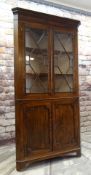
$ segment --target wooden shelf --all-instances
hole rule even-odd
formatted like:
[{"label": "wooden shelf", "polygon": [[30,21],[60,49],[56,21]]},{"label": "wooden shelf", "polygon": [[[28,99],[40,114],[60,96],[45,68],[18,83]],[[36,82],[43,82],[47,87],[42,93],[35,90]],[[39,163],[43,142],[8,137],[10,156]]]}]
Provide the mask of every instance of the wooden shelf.
[{"label": "wooden shelf", "polygon": [[73,74],[54,74],[54,76],[73,76]]},{"label": "wooden shelf", "polygon": [[43,77],[48,77],[48,74],[46,73],[34,74],[30,73],[26,73],[26,75],[32,78],[35,78],[36,76]]},{"label": "wooden shelf", "polygon": [[[26,51],[31,53],[32,52],[34,54],[42,54],[46,56],[48,51],[47,49],[42,49],[34,48],[26,47]],[[60,50],[54,50],[54,55],[56,55],[60,54],[60,51],[62,54],[66,54],[66,52],[64,51],[61,52]],[[68,54],[72,54],[72,51],[67,51]]]},{"label": "wooden shelf", "polygon": [[[54,74],[54,76],[73,76],[73,74]],[[48,77],[48,74],[46,73],[39,73],[41,74],[37,74],[39,77]],[[37,75],[36,74],[28,73],[25,74],[28,76],[35,77]]]}]

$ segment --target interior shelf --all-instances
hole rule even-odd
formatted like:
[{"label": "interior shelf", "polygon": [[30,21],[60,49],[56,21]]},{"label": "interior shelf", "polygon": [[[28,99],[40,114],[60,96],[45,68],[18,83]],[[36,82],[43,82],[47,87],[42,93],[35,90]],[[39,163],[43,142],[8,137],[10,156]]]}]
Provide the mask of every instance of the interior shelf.
[{"label": "interior shelf", "polygon": [[[48,74],[46,73],[38,73],[40,74],[36,73],[38,74],[33,74],[28,72],[27,74],[26,72],[26,75],[31,76],[33,76],[31,77],[38,75],[36,76],[45,77],[46,76],[47,78]],[[56,76],[73,76],[73,74],[53,74]]]},{"label": "interior shelf", "polygon": [[[26,47],[26,51],[30,53],[39,54],[47,55],[48,50],[47,49],[43,49],[35,48]],[[54,50],[54,55],[57,55],[61,53],[64,54],[68,54],[66,53],[71,54],[74,52],[70,51],[68,51],[64,52],[66,51]]]}]

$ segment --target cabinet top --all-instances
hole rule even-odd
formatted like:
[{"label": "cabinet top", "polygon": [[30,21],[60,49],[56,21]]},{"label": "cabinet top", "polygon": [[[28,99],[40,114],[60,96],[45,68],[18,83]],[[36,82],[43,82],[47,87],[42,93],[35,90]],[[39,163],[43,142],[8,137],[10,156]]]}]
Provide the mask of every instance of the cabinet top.
[{"label": "cabinet top", "polygon": [[80,25],[80,21],[67,18],[56,16],[48,14],[42,13],[43,12],[38,12],[34,11],[21,8],[17,7],[15,8],[12,9],[12,10],[16,20],[21,20],[25,21],[30,19],[32,18],[36,20],[38,20],[42,22],[43,20],[43,22],[51,24],[55,24],[55,23],[61,26],[69,26],[73,28],[78,27]]}]

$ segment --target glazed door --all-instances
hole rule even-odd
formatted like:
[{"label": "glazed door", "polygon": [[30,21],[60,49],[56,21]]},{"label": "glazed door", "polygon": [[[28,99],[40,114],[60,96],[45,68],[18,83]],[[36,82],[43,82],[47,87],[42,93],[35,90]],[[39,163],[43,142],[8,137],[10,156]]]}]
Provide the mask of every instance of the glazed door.
[{"label": "glazed door", "polygon": [[23,159],[30,158],[30,160],[36,159],[45,155],[51,151],[52,150],[51,137],[51,108],[49,103],[32,102],[28,103],[30,102],[24,103],[23,101],[21,104],[17,104],[17,119],[16,117],[17,123],[16,129],[17,133],[17,139],[18,155],[20,160],[20,158]]},{"label": "glazed door", "polygon": [[53,150],[66,151],[67,151],[71,148],[74,148],[78,146],[79,144],[79,139],[78,135],[79,131],[79,109],[78,100],[76,99],[65,99],[58,102],[55,102],[53,105],[53,136]]},{"label": "glazed door", "polygon": [[34,96],[34,94],[38,96],[42,94],[43,95],[48,94],[50,91],[50,71],[51,73],[50,66],[49,49],[49,31],[47,25],[46,27],[42,25],[38,25],[38,27],[36,23],[36,28],[33,24],[29,25],[31,26],[25,27],[25,65],[26,63],[25,70],[25,92],[28,96],[29,94],[33,96]]},{"label": "glazed door", "polygon": [[54,85],[53,90],[54,88],[54,93],[72,93],[74,91],[75,87],[74,81],[75,77],[75,68],[73,68],[77,65],[75,65],[74,46],[73,42],[74,38],[74,34],[73,31],[69,31],[64,29],[65,30],[59,31],[61,30],[55,30],[54,33],[54,56],[53,54],[54,59],[53,64],[53,73],[54,81]]}]

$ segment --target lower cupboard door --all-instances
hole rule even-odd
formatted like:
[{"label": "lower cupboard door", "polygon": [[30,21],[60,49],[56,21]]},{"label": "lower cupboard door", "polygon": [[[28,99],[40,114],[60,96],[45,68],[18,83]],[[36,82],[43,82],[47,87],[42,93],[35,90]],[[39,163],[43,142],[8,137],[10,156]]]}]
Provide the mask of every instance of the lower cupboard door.
[{"label": "lower cupboard door", "polygon": [[16,138],[17,154],[17,159],[20,160],[20,159],[22,160],[27,158],[30,160],[40,158],[50,152],[52,148],[51,139],[51,108],[49,103],[36,103],[32,104],[28,103],[17,104],[16,107]]},{"label": "lower cupboard door", "polygon": [[79,107],[78,100],[74,101],[75,102],[68,100],[70,101],[62,102],[55,102],[53,109],[53,150],[58,151],[68,151],[72,149],[73,148],[79,147],[79,116]]}]

